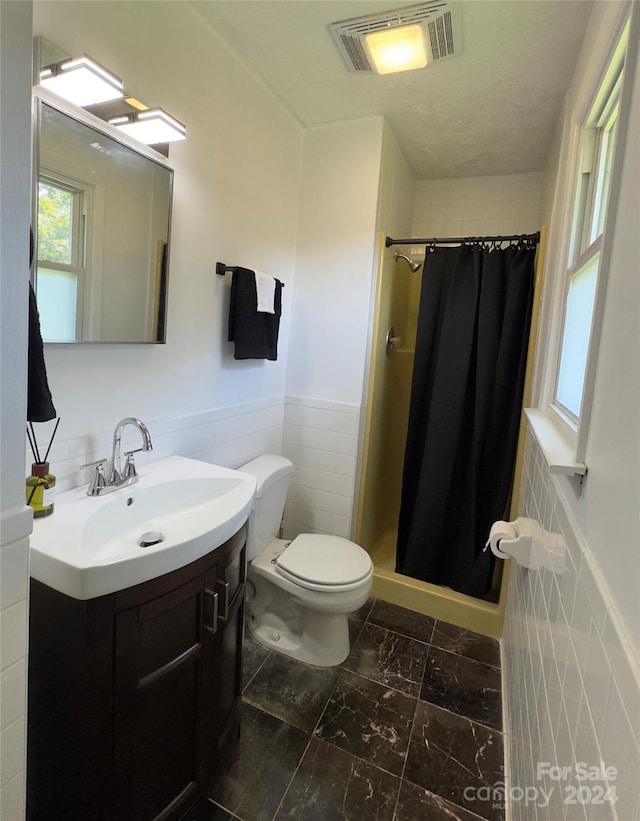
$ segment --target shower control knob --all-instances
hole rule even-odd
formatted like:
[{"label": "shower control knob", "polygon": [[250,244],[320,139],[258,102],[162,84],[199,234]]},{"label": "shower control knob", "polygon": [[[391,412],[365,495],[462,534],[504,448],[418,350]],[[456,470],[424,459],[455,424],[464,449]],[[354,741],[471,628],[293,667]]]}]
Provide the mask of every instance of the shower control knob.
[{"label": "shower control knob", "polygon": [[400,345],[401,341],[400,337],[395,335],[395,330],[393,325],[388,330],[386,337],[386,355],[389,356],[395,347]]}]

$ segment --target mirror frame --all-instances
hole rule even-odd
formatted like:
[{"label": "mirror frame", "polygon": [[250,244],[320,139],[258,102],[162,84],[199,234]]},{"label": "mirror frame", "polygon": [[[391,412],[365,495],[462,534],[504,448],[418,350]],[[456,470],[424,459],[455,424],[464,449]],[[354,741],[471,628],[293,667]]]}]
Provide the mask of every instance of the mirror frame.
[{"label": "mirror frame", "polygon": [[38,201],[38,185],[40,166],[40,149],[41,115],[43,103],[79,123],[97,131],[137,154],[167,169],[170,173],[167,235],[165,303],[164,308],[164,331],[162,340],[142,340],[136,341],[122,340],[95,340],[43,341],[48,345],[151,345],[166,344],[167,332],[168,296],[172,217],[174,170],[165,156],[152,147],[144,144],[130,137],[105,121],[82,108],[62,99],[41,85],[35,85],[33,89],[32,99],[33,107],[33,141],[32,164],[33,173],[32,188],[31,218],[34,253],[30,268],[30,280],[37,297],[36,274],[38,260],[37,245]]}]

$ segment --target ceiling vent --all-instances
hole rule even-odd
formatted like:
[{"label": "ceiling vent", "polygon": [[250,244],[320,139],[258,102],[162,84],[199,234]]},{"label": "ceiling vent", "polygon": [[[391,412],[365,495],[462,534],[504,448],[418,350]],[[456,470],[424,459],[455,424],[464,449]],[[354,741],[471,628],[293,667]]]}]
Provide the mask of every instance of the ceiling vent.
[{"label": "ceiling vent", "polygon": [[422,3],[386,12],[334,23],[330,27],[333,36],[349,70],[356,73],[373,73],[375,70],[372,65],[365,42],[366,35],[390,28],[420,24],[425,30],[428,47],[430,51],[429,63],[460,54],[460,28],[458,19],[459,13],[458,3],[444,0],[433,0],[430,2]]}]

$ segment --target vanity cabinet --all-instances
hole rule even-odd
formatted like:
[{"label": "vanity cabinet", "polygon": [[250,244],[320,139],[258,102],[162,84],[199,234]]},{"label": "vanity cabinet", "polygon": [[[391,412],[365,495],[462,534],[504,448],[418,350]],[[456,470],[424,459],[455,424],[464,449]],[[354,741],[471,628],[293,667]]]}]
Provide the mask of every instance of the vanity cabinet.
[{"label": "vanity cabinet", "polygon": [[28,820],[39,821],[76,818],[97,821],[172,821],[180,818],[206,789],[218,765],[229,752],[239,730],[246,561],[245,528],[227,542],[193,563],[157,579],[91,601],[77,601],[34,580],[31,585],[28,750]]}]

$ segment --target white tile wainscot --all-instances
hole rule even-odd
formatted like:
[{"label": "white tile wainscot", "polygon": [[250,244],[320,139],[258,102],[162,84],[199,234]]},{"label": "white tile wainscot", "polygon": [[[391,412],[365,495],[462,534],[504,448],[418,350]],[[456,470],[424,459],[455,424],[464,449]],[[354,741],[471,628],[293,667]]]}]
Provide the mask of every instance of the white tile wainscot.
[{"label": "white tile wainscot", "polygon": [[[152,420],[144,419],[152,436],[153,449],[150,453],[136,453],[136,464],[143,464],[175,454],[234,468],[265,452],[281,453],[284,412],[284,402],[281,396],[253,402],[213,409],[179,417]],[[89,482],[89,472],[80,470],[82,464],[111,456],[113,430],[66,437],[62,424],[49,458],[52,472],[57,478],[57,490],[61,492]],[[123,432],[122,446],[124,451],[129,447],[139,447],[139,432],[132,427],[127,427]],[[47,443],[47,428],[39,425],[38,436]],[[28,476],[33,459],[27,447],[26,470]],[[114,418],[114,428],[119,420]]]},{"label": "white tile wainscot", "polygon": [[283,454],[294,463],[294,471],[285,508],[283,527],[284,538],[291,539],[303,532],[325,533],[350,538],[352,530],[352,516],[361,407],[356,405],[299,397],[287,396],[284,419]]},{"label": "white tile wainscot", "polygon": [[[638,661],[620,623],[612,600],[573,517],[566,511],[544,457],[531,432],[527,437],[519,514],[538,519],[550,536],[557,533],[567,544],[565,571],[558,575],[528,570],[512,563],[503,644],[503,661],[505,682],[506,730],[505,747],[509,765],[511,821],[633,821],[640,818],[640,680]],[[609,779],[575,780],[577,761],[596,768],[602,762],[613,769]],[[547,807],[541,797],[527,804],[517,788],[554,788]],[[568,779],[554,780],[553,766],[568,767]],[[599,803],[601,789],[617,801]]]}]

